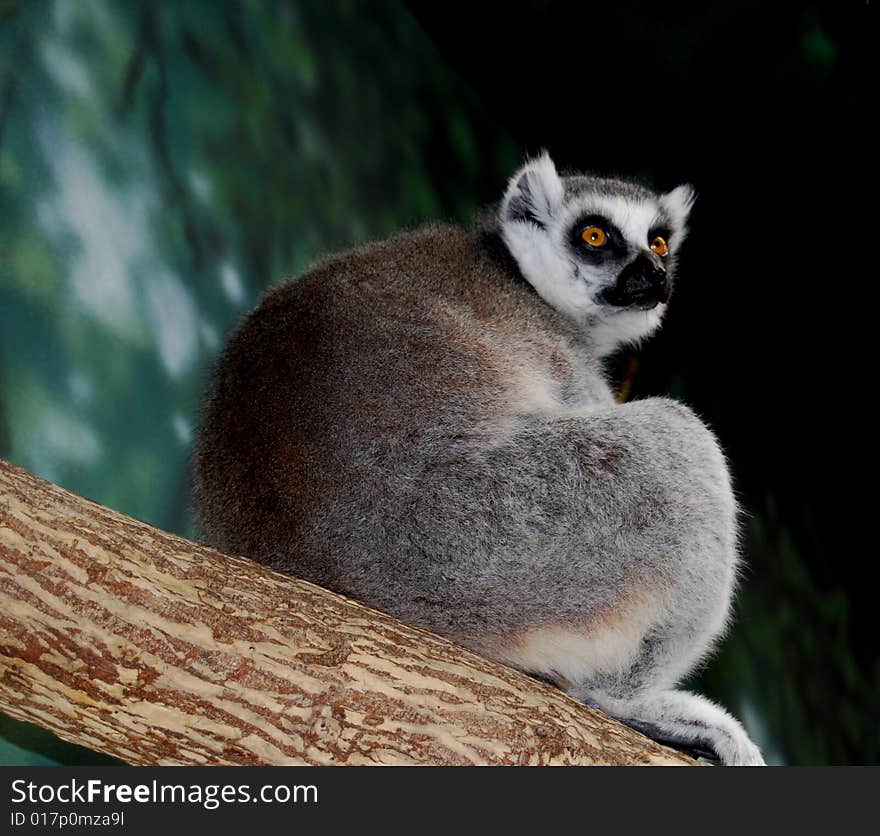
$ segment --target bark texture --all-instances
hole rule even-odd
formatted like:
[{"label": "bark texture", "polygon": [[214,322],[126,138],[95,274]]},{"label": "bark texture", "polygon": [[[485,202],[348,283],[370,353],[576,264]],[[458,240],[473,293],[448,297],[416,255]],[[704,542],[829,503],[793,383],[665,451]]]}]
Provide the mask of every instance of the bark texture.
[{"label": "bark texture", "polygon": [[79,497],[0,460],[0,709],[13,717],[39,724],[65,739],[136,764],[692,764],[693,760],[655,743],[544,684],[350,600],[239,557],[226,555],[164,532]]}]

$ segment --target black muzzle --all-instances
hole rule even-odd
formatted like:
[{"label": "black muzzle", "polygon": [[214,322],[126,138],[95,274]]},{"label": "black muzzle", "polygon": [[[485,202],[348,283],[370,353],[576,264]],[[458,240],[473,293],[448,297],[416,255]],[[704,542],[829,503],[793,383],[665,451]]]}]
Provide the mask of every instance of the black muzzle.
[{"label": "black muzzle", "polygon": [[615,285],[602,292],[602,300],[609,305],[645,310],[653,309],[658,304],[667,302],[671,294],[671,284],[665,269],[643,256],[639,256],[624,268],[619,276]]}]

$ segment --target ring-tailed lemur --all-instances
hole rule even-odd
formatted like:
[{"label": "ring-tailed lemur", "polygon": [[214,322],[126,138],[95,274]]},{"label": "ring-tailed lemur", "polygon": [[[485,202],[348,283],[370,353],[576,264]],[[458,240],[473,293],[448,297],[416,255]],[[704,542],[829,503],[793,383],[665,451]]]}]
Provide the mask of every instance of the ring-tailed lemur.
[{"label": "ring-tailed lemur", "polygon": [[632,183],[587,176],[560,176],[547,155],[529,162],[513,177],[498,210],[469,229],[435,224],[332,257],[269,292],[233,333],[216,367],[205,403],[194,459],[196,511],[205,541],[337,590],[525,671],[554,681],[573,695],[660,739],[714,750],[726,764],[761,764],[761,755],[737,721],[710,701],[674,687],[707,653],[727,623],[737,570],[736,507],[725,460],[713,435],[687,407],[662,397],[616,404],[601,361],[621,343],[639,340],[657,328],[666,309],[693,194],[687,185],[660,196]]}]

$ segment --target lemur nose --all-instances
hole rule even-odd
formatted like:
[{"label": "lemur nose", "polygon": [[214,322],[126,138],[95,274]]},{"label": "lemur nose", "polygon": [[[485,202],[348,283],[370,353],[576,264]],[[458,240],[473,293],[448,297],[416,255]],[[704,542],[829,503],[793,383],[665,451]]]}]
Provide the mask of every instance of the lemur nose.
[{"label": "lemur nose", "polygon": [[641,269],[651,274],[652,277],[662,276],[666,276],[666,267],[657,255],[650,252],[646,252],[639,255],[636,260],[635,264],[639,265]]},{"label": "lemur nose", "polygon": [[667,303],[671,295],[671,282],[663,265],[652,263],[649,273],[650,290],[655,294],[658,300],[663,303]]},{"label": "lemur nose", "polygon": [[629,263],[620,274],[615,285],[602,293],[605,303],[617,306],[630,306],[645,309],[651,308],[662,302],[668,301],[671,293],[671,285],[665,268],[655,263],[649,256],[641,255]]},{"label": "lemur nose", "polygon": [[666,270],[653,262],[650,258],[640,256],[625,269],[621,276],[628,292],[641,292],[658,289],[666,283]]}]

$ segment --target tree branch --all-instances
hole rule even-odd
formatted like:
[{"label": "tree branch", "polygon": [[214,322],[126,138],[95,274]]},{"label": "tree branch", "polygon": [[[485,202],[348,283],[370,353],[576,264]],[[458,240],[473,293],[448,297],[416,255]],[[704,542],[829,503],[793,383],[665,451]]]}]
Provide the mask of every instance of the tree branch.
[{"label": "tree branch", "polygon": [[135,764],[686,764],[694,761],[651,741],[549,686],[350,600],[239,557],[225,555],[154,528],[79,497],[0,460],[0,710],[49,729],[65,739]]}]

